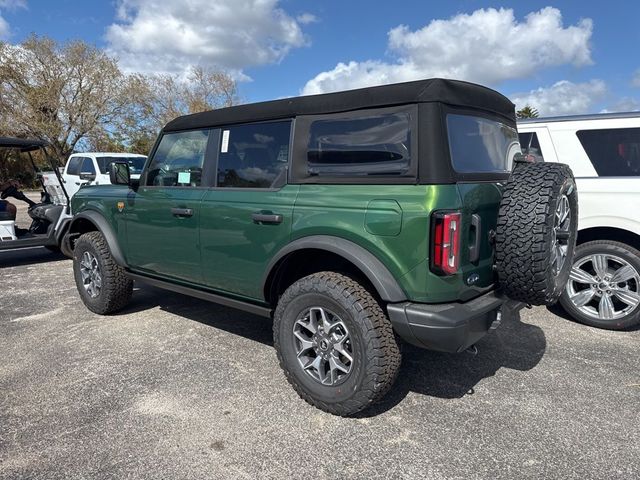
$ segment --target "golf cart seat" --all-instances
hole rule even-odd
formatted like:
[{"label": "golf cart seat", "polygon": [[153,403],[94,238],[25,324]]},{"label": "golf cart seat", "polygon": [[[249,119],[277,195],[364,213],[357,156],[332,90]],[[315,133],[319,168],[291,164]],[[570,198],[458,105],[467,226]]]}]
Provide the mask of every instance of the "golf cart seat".
[{"label": "golf cart seat", "polygon": [[57,205],[50,203],[46,203],[42,204],[37,204],[29,209],[28,212],[29,216],[33,219],[46,220],[51,223],[55,225],[57,222],[64,207],[63,205]]},{"label": "golf cart seat", "polygon": [[14,219],[11,213],[7,211],[0,211],[0,221],[13,221]]}]

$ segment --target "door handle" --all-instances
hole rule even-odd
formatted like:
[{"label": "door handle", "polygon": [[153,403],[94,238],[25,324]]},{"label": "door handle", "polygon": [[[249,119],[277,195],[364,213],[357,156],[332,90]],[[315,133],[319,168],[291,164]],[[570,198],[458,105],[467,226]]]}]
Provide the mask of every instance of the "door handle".
[{"label": "door handle", "polygon": [[254,223],[263,224],[280,224],[283,220],[283,216],[279,214],[272,214],[268,213],[256,212],[251,215],[252,219]]},{"label": "door handle", "polygon": [[469,246],[469,261],[473,263],[478,262],[480,255],[481,229],[481,217],[477,214],[473,214],[471,217],[471,228],[474,234],[474,240],[473,244]]},{"label": "door handle", "polygon": [[171,212],[173,216],[180,217],[189,217],[193,216],[194,212],[193,209],[187,208],[171,208]]}]

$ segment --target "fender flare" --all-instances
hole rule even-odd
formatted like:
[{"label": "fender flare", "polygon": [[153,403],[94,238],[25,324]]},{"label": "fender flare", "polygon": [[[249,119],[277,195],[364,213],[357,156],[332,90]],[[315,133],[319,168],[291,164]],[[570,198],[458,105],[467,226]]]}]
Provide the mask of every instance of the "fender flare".
[{"label": "fender flare", "polygon": [[389,302],[401,302],[407,300],[407,296],[386,266],[370,252],[361,246],[343,238],[324,235],[315,235],[297,239],[283,247],[271,260],[267,266],[265,275],[262,280],[262,291],[266,292],[269,281],[273,276],[279,264],[286,256],[299,250],[308,249],[324,250],[339,255],[357,267],[369,280],[383,300]]},{"label": "fender flare", "polygon": [[75,214],[67,231],[67,235],[74,233],[74,227],[81,219],[86,220],[93,224],[105,239],[115,262],[119,265],[125,268],[127,267],[126,261],[118,242],[112,227],[106,219],[98,212],[90,210]]}]

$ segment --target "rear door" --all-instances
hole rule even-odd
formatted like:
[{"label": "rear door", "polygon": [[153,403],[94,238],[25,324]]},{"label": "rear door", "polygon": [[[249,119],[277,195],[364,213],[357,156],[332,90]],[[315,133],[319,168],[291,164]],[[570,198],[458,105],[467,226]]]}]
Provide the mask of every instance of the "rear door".
[{"label": "rear door", "polygon": [[261,284],[268,263],[278,250],[287,244],[290,236],[293,208],[299,186],[286,184],[290,147],[292,121],[286,120],[229,126],[221,129],[216,149],[218,158],[216,185],[205,193],[202,203],[200,236],[204,282],[209,287],[255,300],[262,300]]},{"label": "rear door", "polygon": [[136,192],[130,192],[122,212],[126,216],[128,252],[128,263],[134,270],[198,283],[202,282],[199,230],[201,200],[206,191],[204,173],[210,130],[194,130],[190,131],[165,133],[162,137],[144,174],[141,178],[141,184]]},{"label": "rear door", "polygon": [[498,212],[503,190],[513,164],[514,156],[522,154],[516,129],[491,116],[466,112],[464,114],[448,113],[446,117],[450,154],[453,168],[463,180],[458,182],[458,189],[463,207],[462,216],[461,259],[460,266],[466,286],[484,288],[492,285],[495,280],[493,269],[494,253],[489,232],[496,230]]}]

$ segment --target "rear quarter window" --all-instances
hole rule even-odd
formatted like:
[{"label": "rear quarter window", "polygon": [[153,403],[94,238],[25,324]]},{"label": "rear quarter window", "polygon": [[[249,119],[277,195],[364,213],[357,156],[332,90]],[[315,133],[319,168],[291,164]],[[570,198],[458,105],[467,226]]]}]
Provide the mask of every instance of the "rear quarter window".
[{"label": "rear quarter window", "polygon": [[311,124],[307,158],[309,175],[401,175],[408,170],[410,161],[410,134],[408,113],[394,113],[351,119],[318,120]]},{"label": "rear quarter window", "polygon": [[446,119],[451,160],[454,168],[458,173],[505,173],[510,171],[516,155],[521,155],[521,150],[516,129],[512,127],[491,119],[469,115],[455,114],[447,114]]},{"label": "rear quarter window", "polygon": [[617,129],[583,130],[577,132],[577,136],[598,175],[603,176],[623,177],[630,176],[640,176],[640,128],[623,128]]}]

